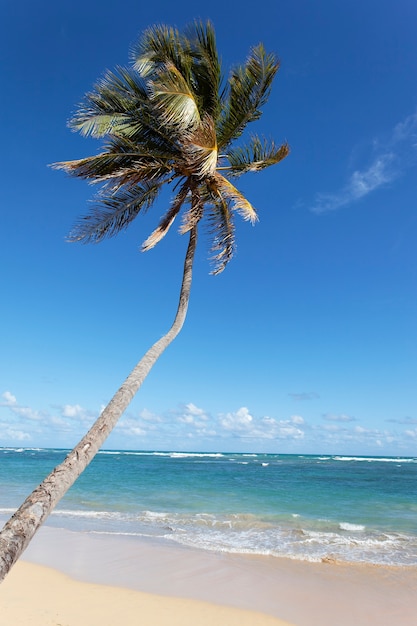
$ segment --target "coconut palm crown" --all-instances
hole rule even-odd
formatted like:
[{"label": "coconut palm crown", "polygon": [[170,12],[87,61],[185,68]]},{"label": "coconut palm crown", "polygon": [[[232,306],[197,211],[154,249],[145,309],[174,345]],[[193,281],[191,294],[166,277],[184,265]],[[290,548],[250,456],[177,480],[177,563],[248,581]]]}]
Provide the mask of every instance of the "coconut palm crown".
[{"label": "coconut palm crown", "polygon": [[131,52],[131,67],[108,72],[87,95],[69,123],[70,127],[85,136],[105,138],[103,151],[97,155],[78,160],[55,163],[54,167],[101,185],[91,212],[78,222],[69,237],[69,241],[96,242],[116,234],[130,224],[135,217],[153,204],[164,184],[172,184],[174,193],[171,205],[155,230],[142,245],[142,250],[149,250],[164,237],[178,214],[182,211],[181,234],[188,232],[204,217],[212,238],[213,274],[221,272],[234,253],[234,211],[253,224],[258,218],[253,207],[230,180],[248,172],[256,172],[280,161],[290,152],[287,144],[278,145],[254,135],[245,145],[233,146],[247,125],[260,117],[262,107],[268,99],[272,82],[279,68],[279,63],[273,54],[266,53],[262,44],[252,49],[246,63],[232,71],[227,82],[223,80],[216,45],[214,29],[210,23],[197,22],[183,34],[173,27],[156,26],[147,30]]}]

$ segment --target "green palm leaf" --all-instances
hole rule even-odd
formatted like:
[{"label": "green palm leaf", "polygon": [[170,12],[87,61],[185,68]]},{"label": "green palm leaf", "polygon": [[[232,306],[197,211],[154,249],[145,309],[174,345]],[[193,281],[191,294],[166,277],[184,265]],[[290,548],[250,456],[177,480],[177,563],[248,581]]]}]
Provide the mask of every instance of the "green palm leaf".
[{"label": "green palm leaf", "polygon": [[131,58],[133,62],[133,66],[140,76],[146,79],[149,79],[156,75],[160,69],[168,64],[172,64],[182,75],[188,82],[192,64],[192,59],[190,53],[190,45],[186,38],[177,29],[161,25],[157,25],[146,30],[137,44],[132,47],[131,52]]},{"label": "green palm leaf", "polygon": [[[256,172],[266,168],[279,162],[285,158],[289,153],[289,145],[285,143],[278,147],[273,141],[269,142],[262,140],[257,136],[253,136],[250,143],[247,145],[228,150],[227,157],[230,165],[230,173],[235,176],[239,176],[244,173],[249,172]],[[229,168],[225,167],[226,171]]]},{"label": "green palm leaf", "polygon": [[221,65],[218,56],[214,29],[211,23],[195,22],[193,30],[188,37],[191,42],[194,64],[191,78],[196,95],[199,102],[201,110],[216,119],[220,113],[221,107]]},{"label": "green palm leaf", "polygon": [[232,215],[227,201],[213,182],[210,186],[210,192],[212,203],[212,207],[208,217],[209,231],[212,237],[212,244],[211,251],[212,255],[210,259],[214,266],[214,268],[211,273],[216,276],[223,271],[233,256],[235,248],[235,230]]},{"label": "green palm leaf", "polygon": [[133,184],[147,180],[155,179],[159,179],[171,171],[171,167],[162,161],[147,155],[131,154],[109,153],[105,152],[93,157],[89,157],[84,159],[52,164],[53,169],[60,169],[65,171],[70,175],[92,180],[93,182],[98,183],[114,179],[118,179],[120,184],[128,183]]},{"label": "green palm leaf", "polygon": [[262,44],[252,50],[251,54],[245,66],[237,68],[232,74],[229,80],[229,88],[228,99],[218,125],[217,133],[219,147],[223,148],[233,140],[239,137],[248,123],[258,119],[262,115],[260,110],[268,98],[273,79],[279,68],[279,63],[273,54],[267,54]]},{"label": "green palm leaf", "polygon": [[146,107],[148,96],[145,86],[139,76],[123,68],[118,68],[118,73],[108,72],[97,83],[93,91],[87,94],[69,124],[71,128],[85,136],[102,137],[108,134],[116,134],[129,135],[139,130],[141,126],[140,111]]},{"label": "green palm leaf", "polygon": [[112,195],[98,196],[97,201],[90,213],[82,218],[75,226],[67,239],[72,242],[97,243],[107,237],[111,237],[127,227],[139,213],[154,203],[161,185],[157,183],[144,183],[140,186],[136,186],[133,190],[124,190]]},{"label": "green palm leaf", "polygon": [[150,96],[151,100],[155,105],[163,124],[168,127],[174,126],[183,131],[197,126],[200,121],[200,117],[197,103],[188,83],[174,65],[167,65],[165,69],[159,73],[157,78],[149,82]]}]

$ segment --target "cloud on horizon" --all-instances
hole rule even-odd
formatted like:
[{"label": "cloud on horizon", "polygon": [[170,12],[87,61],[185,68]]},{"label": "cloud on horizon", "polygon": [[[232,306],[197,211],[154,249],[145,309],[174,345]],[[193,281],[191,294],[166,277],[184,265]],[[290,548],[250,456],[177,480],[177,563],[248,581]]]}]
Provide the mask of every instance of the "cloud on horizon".
[{"label": "cloud on horizon", "polygon": [[[412,455],[417,437],[414,418],[393,421],[404,425],[401,431],[382,430],[357,424],[355,418],[346,414],[323,414],[321,423],[307,420],[300,413],[281,418],[255,415],[244,405],[234,411],[212,415],[191,402],[160,414],[154,413],[147,409],[128,412],[121,418],[112,435],[110,446],[125,449],[174,449],[183,450],[194,449],[260,451],[270,451],[307,453],[356,453],[363,454],[366,449],[369,453],[402,454]],[[57,446],[68,448],[76,444],[86,432],[101,411],[88,410],[77,404],[67,404],[39,410],[20,405],[17,399],[9,390],[0,395],[0,446]]]},{"label": "cloud on horizon", "polygon": [[317,192],[313,205],[310,210],[316,214],[320,214],[337,210],[361,199],[378,189],[392,182],[399,177],[408,169],[417,164],[417,112],[397,124],[384,141],[378,138],[373,141],[373,154],[367,167],[353,172],[344,186],[336,192]]},{"label": "cloud on horizon", "polygon": [[412,425],[416,424],[417,426],[417,418],[414,418],[407,416],[403,418],[397,418],[387,419],[386,421],[388,422],[408,425]]}]

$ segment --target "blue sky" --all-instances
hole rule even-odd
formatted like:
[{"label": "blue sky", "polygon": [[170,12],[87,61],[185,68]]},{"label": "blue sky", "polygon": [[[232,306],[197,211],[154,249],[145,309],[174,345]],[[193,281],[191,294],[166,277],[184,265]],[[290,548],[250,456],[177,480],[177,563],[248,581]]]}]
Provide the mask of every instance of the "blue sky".
[{"label": "blue sky", "polygon": [[0,254],[2,300],[0,334],[0,446],[74,446],[148,347],[168,329],[175,313],[186,241],[173,230],[153,251],[143,254],[138,250],[169,203],[168,196],[117,238],[92,246],[71,245],[64,240],[77,217],[85,213],[93,192],[87,184],[46,167],[49,163],[95,154],[100,143],[71,133],[65,125],[78,103],[104,71],[128,63],[128,49],[144,29],[157,22],[183,27],[196,18],[213,20],[225,72],[245,60],[250,47],[261,41],[281,58],[281,68],[263,116],[252,130],[290,144],[292,153],[282,164],[239,180],[239,186],[259,212],[260,222],[254,227],[237,221],[237,254],[221,276],[211,277],[205,234],[200,237],[188,318],[181,334],[157,364],[104,447],[113,448],[417,455],[417,255],[416,251],[417,219],[417,6],[414,0],[346,2],[335,0],[265,0],[255,12],[252,3],[242,2],[237,15],[234,2],[213,0],[207,12],[188,0],[179,3],[99,2],[3,2],[0,38],[2,77],[2,220]]}]

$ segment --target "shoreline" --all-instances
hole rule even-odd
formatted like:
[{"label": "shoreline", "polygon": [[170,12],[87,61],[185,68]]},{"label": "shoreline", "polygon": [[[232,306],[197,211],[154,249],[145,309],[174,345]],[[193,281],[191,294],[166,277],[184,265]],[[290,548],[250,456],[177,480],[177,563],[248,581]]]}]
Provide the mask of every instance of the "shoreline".
[{"label": "shoreline", "polygon": [[[417,612],[417,567],[390,567],[370,565],[349,565],[338,563],[313,563],[270,557],[206,552],[149,539],[76,532],[45,526],[38,532],[22,557],[23,564],[17,563],[0,588],[1,599],[3,586],[18,579],[26,565],[34,564],[55,570],[71,578],[75,585],[99,585],[103,594],[109,593],[107,585],[131,594],[150,594],[154,597],[180,600],[185,603],[208,603],[214,608],[248,612],[248,619],[253,612],[297,626],[365,626],[377,623],[381,626],[414,626]],[[234,624],[231,614],[226,623]],[[259,614],[256,624],[263,625]],[[148,623],[166,623],[154,620]],[[67,579],[68,590],[72,586]]]}]

